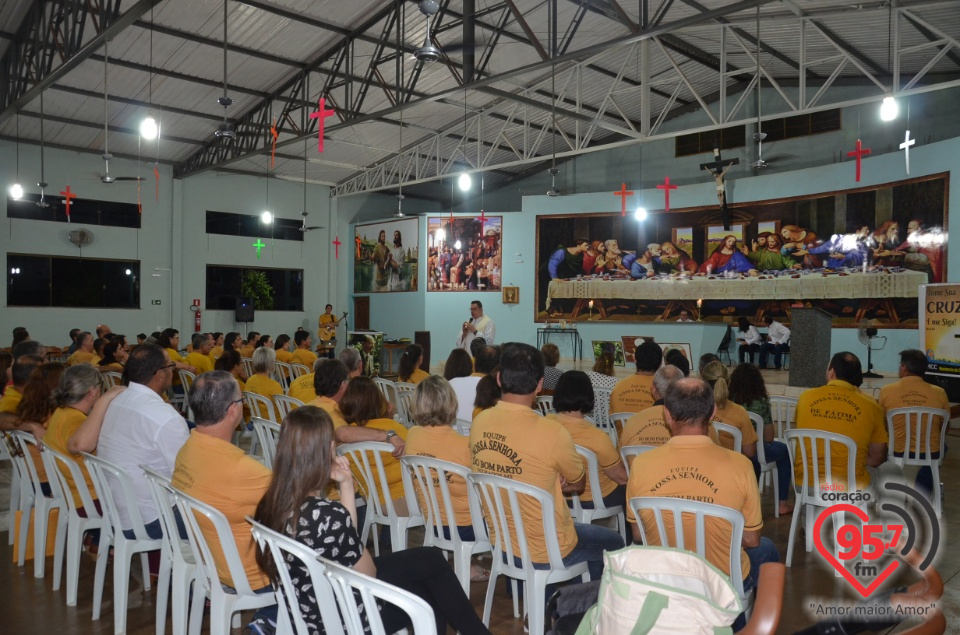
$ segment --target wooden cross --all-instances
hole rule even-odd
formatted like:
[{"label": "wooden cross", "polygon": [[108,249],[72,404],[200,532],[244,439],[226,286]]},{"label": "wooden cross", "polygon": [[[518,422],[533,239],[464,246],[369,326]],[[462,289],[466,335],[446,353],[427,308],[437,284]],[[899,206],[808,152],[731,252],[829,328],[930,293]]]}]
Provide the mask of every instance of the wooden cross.
[{"label": "wooden cross", "polygon": [[633,196],[634,192],[626,189],[625,183],[622,183],[621,190],[614,192],[614,195],[621,197],[621,208],[622,216],[626,216],[626,198],[629,196]]},{"label": "wooden cross", "polygon": [[265,246],[265,244],[258,238],[257,242],[252,245],[257,249],[257,258],[260,259],[261,255],[261,248]]},{"label": "wooden cross", "polygon": [[658,185],[655,188],[664,190],[665,202],[665,211],[669,212],[670,206],[670,190],[678,189],[678,186],[670,184],[669,177],[670,176],[666,176],[664,184]]},{"label": "wooden cross", "polygon": [[324,124],[325,118],[335,114],[334,110],[325,108],[325,98],[321,97],[318,102],[319,106],[319,110],[310,114],[309,119],[318,119],[318,152],[321,153],[324,151]]},{"label": "wooden cross", "polygon": [[339,256],[339,246],[342,244],[337,235],[336,238],[332,243],[335,245],[336,253],[336,257],[338,260]]},{"label": "wooden cross", "polygon": [[73,198],[77,198],[77,195],[71,191],[69,183],[65,191],[61,191],[60,194],[65,197],[66,215],[67,221],[70,222],[70,214],[71,202]]},{"label": "wooden cross", "polygon": [[705,170],[711,173],[715,179],[717,194],[724,230],[729,232],[730,226],[725,193],[725,174],[735,165],[739,164],[738,158],[724,160],[721,156],[720,149],[716,146],[714,149],[714,161],[702,164],[700,164],[700,169]]},{"label": "wooden cross", "polygon": [[858,182],[861,180],[861,165],[862,157],[871,153],[871,149],[867,148],[862,148],[862,144],[859,138],[856,143],[856,150],[847,153],[847,156],[856,156],[856,168],[855,181]]},{"label": "wooden cross", "polygon": [[481,208],[481,214],[479,218],[479,220],[481,224],[481,231],[483,224],[487,221],[487,217],[485,217],[485,212]]},{"label": "wooden cross", "polygon": [[358,234],[355,238],[356,250],[356,258],[357,260],[361,259],[362,255],[361,246],[362,248],[362,241]]},{"label": "wooden cross", "polygon": [[899,148],[905,151],[905,160],[906,172],[909,176],[910,173],[909,152],[910,146],[914,146],[916,142],[915,139],[910,139],[910,132],[911,131],[907,130],[905,136],[904,142],[899,145]]}]

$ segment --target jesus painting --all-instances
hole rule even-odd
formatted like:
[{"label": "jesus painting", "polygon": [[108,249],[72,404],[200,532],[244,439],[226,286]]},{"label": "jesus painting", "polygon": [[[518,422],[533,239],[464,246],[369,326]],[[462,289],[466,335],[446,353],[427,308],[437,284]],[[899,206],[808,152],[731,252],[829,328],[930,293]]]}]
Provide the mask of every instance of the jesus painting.
[{"label": "jesus painting", "polygon": [[706,260],[699,268],[699,274],[715,274],[731,272],[740,273],[745,273],[751,276],[757,276],[758,272],[753,264],[736,248],[737,238],[732,235],[727,235],[722,240],[720,245]]}]

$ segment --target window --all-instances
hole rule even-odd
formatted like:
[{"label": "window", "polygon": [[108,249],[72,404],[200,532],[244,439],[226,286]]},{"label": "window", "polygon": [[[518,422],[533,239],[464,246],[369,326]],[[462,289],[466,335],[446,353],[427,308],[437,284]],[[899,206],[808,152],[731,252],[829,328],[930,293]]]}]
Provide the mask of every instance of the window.
[{"label": "window", "polygon": [[774,141],[811,135],[840,130],[842,121],[840,108],[784,118],[762,123],[762,129],[767,135],[765,142]]},{"label": "window", "polygon": [[214,234],[268,239],[268,238],[285,240],[302,241],[304,233],[300,231],[302,223],[296,220],[274,217],[272,223],[268,225],[262,223],[260,216],[237,214],[224,212],[206,211],[206,233]]},{"label": "window", "polygon": [[255,310],[303,311],[303,270],[291,269],[246,268],[221,265],[208,265],[206,275],[206,305],[207,309],[234,310],[237,297],[253,297]]},{"label": "window", "polygon": [[735,126],[718,130],[684,135],[676,137],[675,156],[679,157],[710,152],[718,145],[721,150],[741,147],[745,146],[746,126]]},{"label": "window", "polygon": [[[76,198],[72,200],[70,222],[78,224],[137,228],[141,228],[141,216],[137,204]],[[60,195],[47,192],[44,199],[47,207],[39,207],[40,195],[29,193],[18,200],[7,197],[7,217],[12,218],[49,221],[67,223],[65,203]],[[111,187],[128,187],[123,184],[116,184]],[[135,198],[137,192],[133,191],[131,196]]]},{"label": "window", "polygon": [[8,254],[7,259],[8,284],[7,289],[7,306],[71,307],[76,308],[140,308],[140,261],[134,261]]}]

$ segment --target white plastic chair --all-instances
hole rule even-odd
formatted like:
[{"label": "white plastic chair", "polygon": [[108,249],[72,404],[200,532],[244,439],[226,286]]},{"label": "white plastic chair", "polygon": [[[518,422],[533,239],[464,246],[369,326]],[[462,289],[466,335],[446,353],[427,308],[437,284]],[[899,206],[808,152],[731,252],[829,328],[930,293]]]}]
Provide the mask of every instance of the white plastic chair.
[{"label": "white plastic chair", "polygon": [[594,386],[594,403],[593,418],[600,429],[608,429],[612,424],[610,417],[610,397],[614,388],[607,388]]},{"label": "white plastic chair", "polygon": [[184,391],[183,396],[183,410],[187,413],[185,417],[192,420],[192,414],[189,407],[189,401],[188,397],[193,384],[195,382],[197,375],[192,372],[184,370],[177,370]]},{"label": "white plastic chair", "polygon": [[403,424],[408,428],[415,424],[410,415],[410,404],[413,397],[416,386],[415,384],[404,382],[396,382],[394,387],[396,392],[396,412],[394,419]]},{"label": "white plastic chair", "polygon": [[254,374],[253,363],[252,358],[241,357],[241,364],[243,368],[243,371],[247,378],[252,377],[255,373]]},{"label": "white plastic chair", "polygon": [[572,515],[577,522],[590,524],[595,520],[615,517],[618,529],[625,542],[627,538],[626,533],[626,520],[624,514],[624,509],[622,505],[610,507],[605,506],[599,484],[599,465],[596,453],[586,447],[575,445],[576,452],[587,461],[587,483],[592,499],[593,509],[583,508],[580,496],[574,493],[571,497],[573,505],[572,510]]},{"label": "white plastic chair", "polygon": [[[164,536],[157,587],[156,630],[157,635],[164,635],[166,627],[167,604],[169,598],[172,611],[172,635],[184,635],[188,632],[189,602],[189,593],[200,572],[197,567],[188,542],[180,537],[179,529],[174,512],[175,502],[175,493],[169,478],[146,466],[141,465],[152,499],[160,512],[160,518]],[[193,616],[198,628],[202,615]]]},{"label": "white plastic chair", "polygon": [[771,481],[770,489],[773,491],[774,501],[774,509],[775,517],[779,519],[778,469],[775,462],[767,462],[765,452],[763,437],[765,425],[761,416],[755,413],[747,412],[759,438],[756,444],[756,456],[760,467],[759,492],[763,494],[766,482]]},{"label": "white plastic chair", "polygon": [[[196,615],[203,612],[203,597],[210,597],[210,633],[217,635],[229,635],[231,628],[231,616],[240,611],[257,609],[274,604],[277,600],[274,593],[255,593],[250,586],[229,521],[222,512],[174,488],[175,499],[182,518],[187,527],[188,540],[194,559],[198,564],[200,585],[195,585],[191,610],[191,632]],[[222,553],[234,587],[226,587],[221,583],[211,547],[200,528],[199,517],[204,517],[204,522],[212,526],[217,535]],[[238,615],[234,626],[239,626]]]},{"label": "white plastic chair", "polygon": [[412,475],[411,481],[416,491],[411,490],[406,493],[408,505],[419,504],[425,528],[423,545],[436,547],[453,553],[454,569],[468,598],[470,594],[470,580],[471,558],[474,554],[491,552],[491,548],[484,523],[479,500],[473,487],[467,484],[469,510],[476,540],[471,542],[462,540],[459,535],[449,486],[450,478],[461,478],[465,484],[471,469],[454,463],[424,456],[409,455],[401,458],[401,463]]},{"label": "white plastic chair", "polygon": [[[114,576],[113,589],[114,628],[116,635],[121,635],[126,632],[126,620],[132,557],[139,552],[142,566],[144,591],[149,591],[151,587],[147,552],[162,549],[163,541],[149,538],[146,533],[144,522],[140,513],[131,478],[122,468],[88,453],[82,452],[103,511],[105,520],[101,533],[96,566],[92,620],[99,620],[105,577],[110,547],[114,546],[113,563]],[[118,507],[121,501],[132,524],[135,539],[127,539],[124,534]],[[112,488],[111,483],[116,483],[119,489]]]},{"label": "white plastic chair", "polygon": [[358,601],[363,603],[371,635],[387,635],[380,618],[378,600],[392,605],[403,611],[408,617],[411,623],[413,635],[437,635],[434,611],[424,600],[408,592],[376,579],[330,561],[319,559],[326,566],[325,575],[330,581],[337,600],[337,605],[346,622],[346,632],[352,634],[361,634],[365,632],[363,626],[364,622],[357,606]]},{"label": "white plastic chair", "polygon": [[[586,583],[590,578],[587,562],[582,562],[569,567],[564,567],[559,549],[553,498],[551,494],[536,487],[494,475],[471,473],[467,479],[479,490],[482,505],[489,522],[493,525],[491,544],[493,553],[492,564],[484,606],[483,623],[489,627],[493,598],[497,580],[501,574],[524,582],[524,611],[529,616],[529,635],[544,635],[545,589],[548,583],[562,582],[578,577]],[[519,504],[522,496],[540,507],[540,512],[531,515],[542,518],[542,529],[549,562],[549,569],[534,569],[530,554],[524,517]],[[520,553],[514,550],[512,538],[516,538]],[[520,565],[516,564],[515,558],[520,559]]]},{"label": "white plastic chair", "polygon": [[290,363],[291,373],[291,380],[310,373],[313,372],[308,367],[302,364],[296,363]]},{"label": "white plastic chair", "polygon": [[[795,475],[795,484],[798,479],[800,484],[792,519],[785,562],[787,567],[791,566],[796,531],[801,513],[805,511],[806,551],[810,552],[813,548],[813,530],[817,513],[833,505],[833,501],[824,500],[823,494],[835,491],[832,486],[841,485],[848,494],[857,492],[856,475],[856,444],[850,437],[814,429],[786,430],[786,443],[792,466],[796,466],[799,453],[801,472]],[[840,445],[846,448],[848,460],[845,473],[835,474],[831,471],[833,453],[837,450]],[[844,525],[844,513],[833,514],[833,532]],[[831,489],[823,489],[821,485],[829,485]],[[820,466],[824,466],[823,479]]]},{"label": "white plastic chair", "polygon": [[635,457],[656,448],[658,446],[639,445],[621,446],[620,451],[621,457],[624,463],[628,475],[629,477],[631,465]]},{"label": "white plastic chair", "polygon": [[284,393],[287,393],[289,389],[289,385],[292,375],[292,370],[290,365],[291,364],[279,361],[275,361],[275,375],[276,379],[283,389]]},{"label": "white plastic chair", "polygon": [[637,414],[629,412],[610,413],[606,418],[608,427],[604,428],[613,441],[615,446],[619,446],[619,438],[628,420]]},{"label": "white plastic chair", "polygon": [[[743,586],[741,559],[741,546],[745,521],[741,512],[725,506],[671,497],[634,497],[627,502],[636,520],[644,545],[652,544],[648,536],[639,512],[646,510],[653,514],[657,529],[660,545],[693,551],[703,558],[707,558],[706,541],[708,531],[707,520],[711,520],[715,532],[717,523],[728,523],[731,530],[731,538],[728,555],[728,565],[729,577],[749,619],[752,609],[754,590],[747,595]],[[694,536],[685,536],[683,515],[694,515]],[[672,541],[664,522],[665,512],[670,519],[672,526]],[[686,546],[692,540],[695,544]]]},{"label": "white plastic chair", "polygon": [[[58,482],[50,482],[52,496],[48,497],[43,494],[38,470],[34,462],[34,457],[28,449],[31,445],[38,449],[42,447],[31,433],[21,430],[15,430],[8,432],[18,445],[33,490],[28,496],[34,510],[34,577],[44,578],[47,535],[50,515],[54,508],[58,508],[61,520],[67,517],[67,504]],[[30,517],[28,509],[26,514],[21,516],[20,531],[20,552],[18,556],[18,565],[23,566]],[[48,475],[48,481],[55,477]]]},{"label": "white plastic chair", "polygon": [[[949,410],[923,407],[907,407],[892,409],[886,413],[886,422],[889,440],[888,447],[888,460],[902,466],[906,465],[931,468],[935,511],[938,518],[942,515],[942,499],[940,477],[940,468],[943,462],[946,432],[949,427],[950,415]],[[895,456],[895,421],[896,417],[902,417],[902,425],[905,441],[902,456]],[[933,458],[931,452],[935,417],[940,419],[939,458]]]},{"label": "white plastic chair", "polygon": [[[97,509],[80,466],[70,457],[45,446],[41,455],[52,487],[55,479],[67,506],[67,514],[61,513],[57,529],[57,537],[54,556],[53,590],[59,590],[64,556],[64,548],[66,546],[67,606],[77,605],[78,585],[83,536],[86,531],[102,528],[104,521]],[[77,489],[86,517],[80,516],[63,470],[69,471]]]},{"label": "white plastic chair", "polygon": [[454,428],[459,435],[469,437],[472,425],[472,421],[469,421],[462,419],[457,418],[453,425]]},{"label": "white plastic chair", "polygon": [[[12,470],[9,494],[10,501],[8,519],[8,545],[13,545],[16,528],[16,512],[21,510],[21,500],[25,503],[29,496],[23,493],[31,489],[29,476],[25,474],[26,468],[22,458],[18,456],[19,448],[14,440],[4,432],[0,432],[0,461],[10,461]],[[25,514],[21,512],[21,517],[29,517],[29,509]],[[19,564],[23,564],[22,559]]]},{"label": "white plastic chair", "polygon": [[738,453],[742,452],[742,433],[736,426],[716,421],[710,423],[714,426],[719,438],[720,433],[725,433],[731,435],[734,441],[734,451]]},{"label": "white plastic chair", "polygon": [[[283,634],[292,632],[298,635],[311,635],[301,609],[301,599],[297,596],[298,588],[292,583],[288,559],[292,558],[306,569],[310,578],[311,592],[317,604],[325,632],[329,635],[344,635],[344,626],[337,608],[337,602],[330,579],[325,574],[326,566],[313,550],[301,543],[287,536],[268,528],[247,516],[247,520],[251,525],[251,532],[261,552],[270,554],[276,567],[280,584],[275,593],[279,608],[277,633]],[[288,623],[291,614],[293,618],[292,624]],[[285,620],[287,630],[283,629]]]},{"label": "white plastic chair", "polygon": [[401,411],[402,407],[398,394],[396,383],[390,380],[379,377],[374,377],[373,380],[379,389],[385,400],[394,406],[395,412],[393,419],[401,423],[406,423],[405,416]]},{"label": "white plastic chair", "polygon": [[541,395],[536,397],[535,402],[535,407],[541,415],[545,416],[554,412],[553,403],[553,396],[545,396]]},{"label": "white plastic chair", "polygon": [[277,443],[280,432],[280,424],[255,416],[250,419],[259,442],[263,456],[263,462],[265,466],[272,469],[276,453]]},{"label": "white plastic chair", "polygon": [[[407,501],[410,516],[404,517],[398,516],[390,496],[389,487],[383,462],[384,456],[391,457],[395,447],[390,443],[376,442],[345,443],[337,448],[337,453],[342,456],[346,456],[357,469],[361,477],[359,485],[367,506],[361,537],[361,543],[366,544],[372,525],[378,525],[388,528],[390,532],[392,551],[404,550],[407,545],[407,530],[413,527],[423,526],[424,521],[413,501]],[[374,545],[375,554],[379,557],[379,541],[375,536]],[[401,469],[402,478],[409,480],[409,473]],[[377,478],[372,474],[375,466],[377,473]],[[405,491],[411,489],[405,481]]]},{"label": "white plastic chair", "polygon": [[302,406],[303,406],[303,402],[295,398],[285,395],[274,395],[273,399],[277,409],[277,415],[280,422],[293,410]]},{"label": "white plastic chair", "polygon": [[795,426],[795,415],[798,399],[794,397],[780,396],[770,396],[769,399],[771,408],[771,412],[774,423],[777,427],[777,432],[776,439],[782,441],[785,439],[785,432]]},{"label": "white plastic chair", "polygon": [[105,386],[105,390],[122,384],[122,374],[118,372],[114,371],[106,371],[101,373]]},{"label": "white plastic chair", "polygon": [[[271,421],[278,422],[279,420],[274,410],[273,403],[271,399],[260,394],[248,391],[242,391],[241,395],[251,415],[251,423],[254,417],[259,417],[265,413],[265,418]],[[259,439],[256,433],[250,435],[249,430],[245,430],[241,436],[251,436],[251,441],[248,454],[252,456],[258,454],[259,448]]]}]

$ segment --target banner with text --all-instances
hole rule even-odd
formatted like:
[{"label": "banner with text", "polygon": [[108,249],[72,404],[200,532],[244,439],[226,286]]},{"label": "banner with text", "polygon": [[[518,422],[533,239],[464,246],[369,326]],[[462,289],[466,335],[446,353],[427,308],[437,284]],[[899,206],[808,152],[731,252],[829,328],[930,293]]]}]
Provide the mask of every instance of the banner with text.
[{"label": "banner with text", "polygon": [[920,348],[925,351],[928,361],[928,373],[946,376],[960,376],[960,284],[954,283],[920,285],[919,294],[919,313],[922,317],[923,328],[919,329],[920,341]]}]

